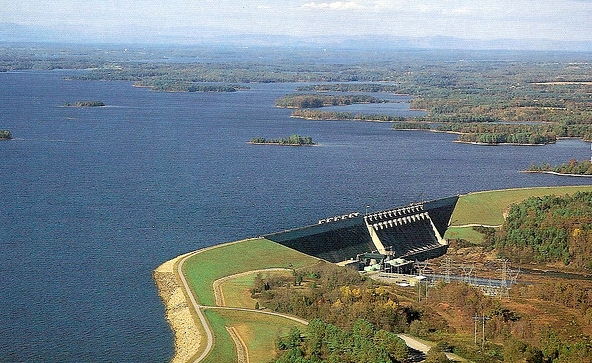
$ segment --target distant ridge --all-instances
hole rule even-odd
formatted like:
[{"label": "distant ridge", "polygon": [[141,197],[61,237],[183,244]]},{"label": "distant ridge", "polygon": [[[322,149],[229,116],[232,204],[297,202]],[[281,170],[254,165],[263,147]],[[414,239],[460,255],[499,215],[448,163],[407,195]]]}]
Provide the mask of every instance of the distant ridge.
[{"label": "distant ridge", "polygon": [[87,34],[84,29],[75,29],[69,25],[58,28],[2,22],[0,26],[0,43],[27,42],[79,44],[132,44],[155,45],[215,45],[245,47],[254,46],[323,47],[347,49],[452,49],[479,50],[521,50],[590,52],[592,48],[592,41],[567,41],[548,39],[493,39],[487,40],[451,37],[447,36],[407,37],[380,35],[347,36],[341,37],[309,36],[305,37],[265,34],[229,34],[222,36],[212,31],[199,30],[189,27],[168,28],[165,32],[147,35],[147,29],[131,26],[115,34]]}]

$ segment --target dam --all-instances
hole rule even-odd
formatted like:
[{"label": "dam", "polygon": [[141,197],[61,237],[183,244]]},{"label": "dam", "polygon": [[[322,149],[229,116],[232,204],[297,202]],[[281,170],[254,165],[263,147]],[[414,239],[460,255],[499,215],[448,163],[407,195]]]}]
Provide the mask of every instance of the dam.
[{"label": "dam", "polygon": [[448,243],[443,237],[450,223],[451,216],[459,197],[454,196],[431,201],[416,203],[368,214],[352,213],[319,220],[317,224],[270,234],[263,236],[268,239],[304,253],[336,263],[358,258],[359,255],[373,253],[408,260],[416,260],[420,261],[441,256],[447,251]]}]

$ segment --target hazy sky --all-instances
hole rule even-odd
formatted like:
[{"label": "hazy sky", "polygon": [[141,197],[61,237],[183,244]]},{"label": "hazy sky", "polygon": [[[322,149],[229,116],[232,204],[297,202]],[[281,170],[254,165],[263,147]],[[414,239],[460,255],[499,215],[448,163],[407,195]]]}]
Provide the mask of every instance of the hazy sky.
[{"label": "hazy sky", "polygon": [[326,37],[335,38],[354,35],[385,35],[406,37],[443,36],[484,40],[501,38],[514,39],[538,39],[592,41],[592,0],[569,0],[561,1],[539,0],[415,0],[345,1],[271,0],[240,1],[236,0],[10,0],[0,0],[0,24],[41,27],[55,31],[54,37],[76,36],[101,40],[134,39],[154,39],[168,37],[186,40],[208,36],[220,36],[224,34],[263,34]]}]

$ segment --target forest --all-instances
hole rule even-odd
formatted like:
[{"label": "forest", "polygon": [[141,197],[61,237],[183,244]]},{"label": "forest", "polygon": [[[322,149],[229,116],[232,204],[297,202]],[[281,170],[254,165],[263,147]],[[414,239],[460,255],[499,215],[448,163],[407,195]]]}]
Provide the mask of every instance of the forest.
[{"label": "forest", "polygon": [[560,263],[575,270],[588,273],[592,272],[592,193],[580,192],[570,196],[549,196],[542,198],[530,198],[519,204],[512,206],[508,213],[501,232],[494,241],[495,246],[501,255],[511,260],[523,263],[540,262]]},{"label": "forest", "polygon": [[[592,323],[592,286],[588,283],[552,280],[546,280],[536,284],[522,284],[511,290],[511,301],[485,295],[479,289],[462,282],[438,282],[421,301],[417,301],[417,290],[379,283],[352,270],[321,262],[316,267],[294,270],[291,277],[268,276],[257,275],[251,290],[252,296],[257,299],[257,307],[295,315],[310,320],[309,328],[302,332],[294,331],[287,336],[279,337],[276,344],[280,353],[274,362],[402,362],[405,352],[402,344],[395,334],[403,332],[438,343],[428,354],[427,362],[447,362],[441,352],[452,352],[475,362],[526,362],[531,363],[590,362],[592,358],[592,339],[582,331],[582,324]],[[545,308],[557,309],[561,306],[574,314],[581,317],[567,325],[560,323],[553,325],[539,319]],[[486,339],[483,349],[473,341],[474,315],[487,316]],[[543,308],[532,301],[541,302]]]},{"label": "forest", "polygon": [[307,363],[330,362],[353,363],[386,363],[405,362],[408,351],[406,343],[395,334],[382,329],[378,330],[370,323],[362,319],[356,321],[350,331],[342,329],[334,325],[326,323],[319,319],[314,319],[309,322],[304,335],[296,328],[290,332],[289,337],[280,337],[276,345],[283,354],[274,363]]}]

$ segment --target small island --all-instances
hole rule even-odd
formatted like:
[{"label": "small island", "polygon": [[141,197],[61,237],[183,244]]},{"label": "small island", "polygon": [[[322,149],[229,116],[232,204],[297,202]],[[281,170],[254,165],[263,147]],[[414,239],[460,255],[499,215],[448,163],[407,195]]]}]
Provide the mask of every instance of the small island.
[{"label": "small island", "polygon": [[79,108],[94,107],[103,107],[107,105],[104,102],[100,101],[79,101],[74,103],[66,102],[63,107],[75,107]]},{"label": "small island", "polygon": [[579,176],[592,177],[592,164],[591,160],[584,160],[579,162],[575,159],[571,159],[569,162],[559,165],[553,167],[548,163],[540,165],[531,165],[526,172],[537,173],[543,173],[559,175],[570,176]]},{"label": "small island", "polygon": [[319,108],[329,106],[342,106],[365,103],[367,104],[374,103],[387,103],[388,101],[380,99],[379,98],[366,95],[343,95],[339,96],[329,95],[305,94],[298,94],[294,95],[287,95],[275,101],[275,106],[279,108],[291,108],[302,109]]},{"label": "small island", "polygon": [[12,136],[10,131],[8,130],[0,130],[0,140],[8,140],[12,139]]},{"label": "small island", "polygon": [[305,136],[300,136],[295,134],[286,138],[274,139],[267,139],[262,137],[258,137],[252,138],[249,142],[250,144],[263,145],[274,145],[297,146],[308,146],[317,145],[313,141],[311,137]]}]

